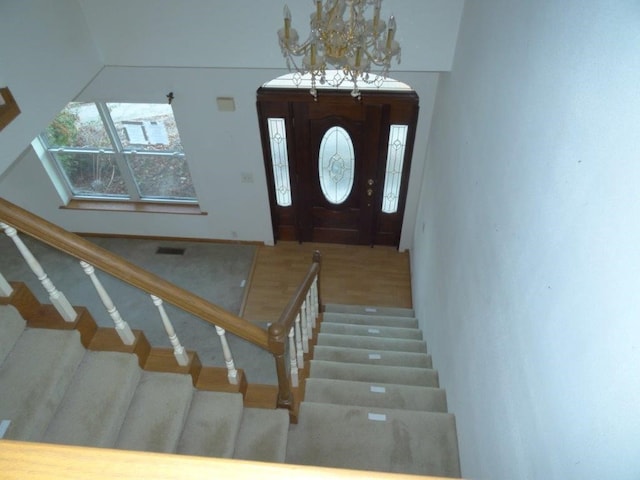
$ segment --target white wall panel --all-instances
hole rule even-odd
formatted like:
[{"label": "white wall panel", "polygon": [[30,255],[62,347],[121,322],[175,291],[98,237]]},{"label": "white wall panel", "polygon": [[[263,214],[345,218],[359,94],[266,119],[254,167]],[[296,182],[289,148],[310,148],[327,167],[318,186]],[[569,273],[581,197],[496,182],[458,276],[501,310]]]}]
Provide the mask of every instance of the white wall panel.
[{"label": "white wall panel", "polygon": [[436,101],[412,255],[414,300],[452,412],[456,414],[464,477],[500,479],[639,478],[640,454],[638,445],[640,388],[640,296],[637,291],[640,268],[640,166],[637,141],[640,122],[640,57],[636,48],[640,41],[640,11],[636,1],[543,1],[509,2],[491,0],[466,3],[453,71],[442,75]]}]

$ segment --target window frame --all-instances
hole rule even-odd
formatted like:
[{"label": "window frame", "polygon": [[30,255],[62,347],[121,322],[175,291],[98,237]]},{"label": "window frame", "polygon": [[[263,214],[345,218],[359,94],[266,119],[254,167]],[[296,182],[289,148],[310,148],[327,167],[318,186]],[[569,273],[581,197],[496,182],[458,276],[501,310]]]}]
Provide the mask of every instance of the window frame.
[{"label": "window frame", "polygon": [[[139,149],[124,149],[115,123],[110,114],[108,104],[117,102],[81,102],[94,104],[99,114],[102,125],[111,144],[109,148],[64,147],[50,146],[43,132],[37,136],[32,145],[43,163],[48,174],[65,203],[61,208],[117,211],[130,211],[193,214],[205,214],[200,209],[197,194],[192,198],[175,198],[156,196],[142,196],[134,174],[126,157],[132,155],[155,157],[162,156],[185,159],[185,152],[168,152]],[[108,154],[116,164],[125,186],[126,195],[92,194],[74,191],[74,187],[62,165],[56,157],[56,153]]]}]

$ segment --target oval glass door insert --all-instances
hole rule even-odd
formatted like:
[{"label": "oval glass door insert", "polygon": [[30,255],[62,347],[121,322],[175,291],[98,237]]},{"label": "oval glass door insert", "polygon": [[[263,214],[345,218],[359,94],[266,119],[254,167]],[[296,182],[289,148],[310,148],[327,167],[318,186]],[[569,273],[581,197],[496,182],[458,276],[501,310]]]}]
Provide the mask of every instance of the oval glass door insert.
[{"label": "oval glass door insert", "polygon": [[322,139],[319,153],[318,166],[320,186],[325,197],[332,204],[341,204],[347,199],[353,188],[355,159],[353,143],[347,131],[343,127],[333,126],[325,134]]}]

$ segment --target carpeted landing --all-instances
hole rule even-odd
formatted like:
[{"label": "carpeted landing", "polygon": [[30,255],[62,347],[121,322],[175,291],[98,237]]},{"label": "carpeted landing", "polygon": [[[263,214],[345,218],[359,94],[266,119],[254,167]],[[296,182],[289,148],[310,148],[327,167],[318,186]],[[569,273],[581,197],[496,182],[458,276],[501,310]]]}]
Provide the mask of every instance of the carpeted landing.
[{"label": "carpeted landing", "polygon": [[306,385],[306,396],[300,407],[298,424],[290,425],[287,411],[244,408],[241,394],[198,391],[192,387],[191,376],[141,370],[135,356],[123,353],[88,351],[81,344],[78,332],[29,328],[13,306],[0,306],[0,420],[5,438],[56,443],[334,467],[455,477],[460,476],[455,420],[447,411],[446,395],[438,386],[438,376],[426,351],[426,345],[409,310],[380,311],[376,308],[327,306]]}]

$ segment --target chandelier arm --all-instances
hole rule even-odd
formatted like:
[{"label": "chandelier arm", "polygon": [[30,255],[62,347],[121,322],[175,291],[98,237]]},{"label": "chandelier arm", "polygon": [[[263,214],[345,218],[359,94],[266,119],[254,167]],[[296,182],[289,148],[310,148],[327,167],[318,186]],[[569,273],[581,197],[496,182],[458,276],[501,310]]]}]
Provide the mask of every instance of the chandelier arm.
[{"label": "chandelier arm", "polygon": [[[311,94],[316,96],[316,82],[333,86],[340,86],[345,80],[353,84],[352,96],[359,97],[358,82],[380,85],[390,70],[390,63],[395,58],[400,64],[400,46],[394,39],[396,28],[395,19],[391,15],[388,26],[380,18],[380,7],[382,0],[314,0],[316,11],[311,14],[310,26],[311,30],[307,39],[299,44],[297,31],[291,27],[291,13],[285,5],[285,28],[278,31],[280,47],[290,72],[294,70],[300,75],[311,74]],[[342,71],[342,76],[336,75],[332,78],[326,79],[326,69],[328,65]],[[368,6],[374,6],[373,20],[365,19],[365,12]]]},{"label": "chandelier arm", "polygon": [[283,52],[293,55],[300,55],[305,54],[308,48],[310,48],[311,43],[311,39],[307,39],[304,43],[295,45],[281,45]]}]

